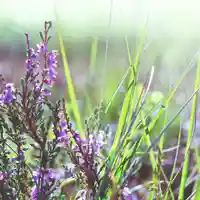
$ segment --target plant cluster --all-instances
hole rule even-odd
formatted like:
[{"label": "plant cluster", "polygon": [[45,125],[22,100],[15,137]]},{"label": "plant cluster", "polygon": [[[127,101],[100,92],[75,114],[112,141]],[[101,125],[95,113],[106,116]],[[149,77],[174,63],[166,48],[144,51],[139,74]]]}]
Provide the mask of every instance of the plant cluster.
[{"label": "plant cluster", "polygon": [[[168,181],[163,171],[162,166],[164,152],[163,147],[164,140],[163,135],[183,109],[196,94],[198,90],[197,85],[195,92],[169,123],[164,122],[164,127],[151,142],[150,136],[154,129],[155,125],[164,112],[177,88],[176,86],[164,104],[157,100],[151,107],[145,105],[148,99],[148,91],[152,80],[154,69],[152,68],[148,79],[142,88],[138,89],[136,69],[137,63],[133,66],[130,62],[131,76],[113,141],[111,146],[108,138],[110,130],[101,126],[101,119],[109,108],[110,102],[102,114],[103,107],[95,109],[93,116],[85,122],[85,132],[81,134],[73,126],[67,110],[66,102],[63,98],[54,104],[48,99],[52,94],[57,75],[57,64],[58,51],[48,49],[48,44],[51,38],[48,33],[53,23],[45,21],[44,26],[44,33],[40,32],[41,43],[31,48],[29,34],[25,33],[27,45],[27,58],[25,62],[26,70],[25,76],[21,80],[20,88],[15,88],[14,83],[8,83],[1,75],[0,118],[0,199],[7,200],[24,200],[28,199],[37,200],[63,199],[86,200],[129,200],[134,199],[141,200],[146,198],[151,199],[174,198],[174,194],[171,188],[173,184],[173,176],[177,168],[174,164],[172,175]],[[152,181],[147,184],[140,180],[141,166],[146,157],[150,159],[152,173],[147,173],[145,179],[152,177]],[[186,153],[189,149],[189,137],[186,147]],[[188,171],[185,166],[183,179]],[[182,179],[181,185],[185,186],[186,181]],[[187,152],[183,158],[189,159]],[[191,127],[195,126],[191,119]],[[153,146],[157,148],[153,152]]]}]

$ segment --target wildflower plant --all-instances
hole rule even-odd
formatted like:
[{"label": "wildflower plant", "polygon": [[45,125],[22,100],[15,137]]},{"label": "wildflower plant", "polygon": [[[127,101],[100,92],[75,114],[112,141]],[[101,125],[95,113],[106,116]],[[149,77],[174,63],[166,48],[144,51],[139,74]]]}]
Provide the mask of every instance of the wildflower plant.
[{"label": "wildflower plant", "polygon": [[[79,181],[81,185],[87,185],[91,190],[91,195],[94,196],[96,189],[94,189],[98,181],[97,168],[98,170],[98,159],[102,159],[100,153],[104,144],[103,135],[88,133],[87,138],[81,138],[79,133],[73,129],[72,125],[68,116],[64,100],[60,100],[54,105],[47,99],[51,95],[53,86],[56,80],[57,72],[57,51],[53,51],[48,50],[48,43],[51,37],[48,34],[51,27],[51,22],[45,22],[44,27],[44,33],[40,32],[42,42],[33,49],[30,45],[30,36],[26,32],[27,52],[27,58],[25,62],[26,68],[25,78],[21,78],[21,87],[17,90],[13,83],[6,83],[2,75],[1,83],[2,91],[0,98],[1,106],[1,147],[1,161],[0,165],[1,177],[0,182],[2,187],[0,193],[2,199],[47,199],[54,198],[60,192],[61,176],[61,172],[65,171],[63,176],[70,176]],[[64,165],[62,170],[57,173],[50,166],[57,161],[57,155],[64,149],[67,153],[71,161],[76,168],[76,174],[72,173],[72,169]],[[48,108],[50,115],[44,118],[44,105]],[[51,130],[54,135],[53,139],[49,139],[48,135]],[[35,164],[31,164],[28,160],[35,160]],[[30,151],[33,153],[25,154]]]},{"label": "wildflower plant", "polygon": [[[145,197],[138,192],[138,187],[148,189],[149,193],[148,199],[159,198],[162,190],[157,189],[159,184],[162,159],[159,157],[162,150],[157,144],[164,134],[167,129],[174,121],[189,102],[196,94],[199,88],[196,83],[195,91],[185,104],[173,118],[160,132],[152,142],[149,137],[159,118],[167,106],[181,81],[174,88],[165,102],[156,102],[156,109],[148,109],[148,113],[144,112],[145,103],[154,72],[154,67],[150,72],[147,80],[142,89],[138,93],[137,74],[136,75],[139,56],[138,54],[134,65],[130,59],[130,66],[128,70],[131,74],[118,125],[113,141],[110,146],[109,138],[110,130],[102,126],[101,120],[105,115],[109,108],[111,101],[105,109],[101,106],[94,111],[94,115],[85,122],[86,127],[84,133],[75,129],[68,114],[65,100],[61,99],[54,104],[49,100],[57,77],[57,62],[58,52],[47,48],[50,40],[49,31],[52,25],[52,22],[44,22],[44,33],[40,32],[41,42],[34,49],[30,45],[30,37],[28,33],[25,34],[27,45],[27,57],[25,62],[26,70],[25,76],[21,80],[21,87],[16,89],[14,83],[7,83],[5,79],[1,75],[0,116],[0,199],[7,200],[13,199],[26,200],[32,199],[35,200],[66,199],[83,200],[105,200],[109,199],[114,200],[144,199]],[[153,174],[152,176],[153,184],[145,185],[139,181],[138,174],[145,157],[149,157],[152,165]],[[171,192],[170,183],[165,180],[169,187],[165,195],[166,200],[169,195],[174,196]],[[67,162],[64,162],[59,156],[64,152]],[[182,187],[184,187],[185,180],[183,177],[182,182]],[[64,55],[63,44],[60,52]],[[156,149],[157,154],[152,150],[156,145]],[[45,114],[45,109],[48,109],[48,115]],[[139,154],[140,150],[144,150],[143,154]],[[59,35],[61,42],[62,40],[61,33]],[[187,171],[186,162],[184,171]],[[132,97],[133,93],[138,98]],[[50,132],[54,137],[49,137]],[[114,94],[111,100],[114,101]],[[80,120],[77,114],[76,119]],[[79,127],[81,127],[79,120]]]}]

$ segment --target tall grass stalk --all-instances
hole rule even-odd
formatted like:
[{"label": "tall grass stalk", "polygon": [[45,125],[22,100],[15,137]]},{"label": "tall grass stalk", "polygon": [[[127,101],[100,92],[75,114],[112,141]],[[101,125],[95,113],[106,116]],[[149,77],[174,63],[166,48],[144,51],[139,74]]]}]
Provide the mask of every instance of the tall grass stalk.
[{"label": "tall grass stalk", "polygon": [[[146,27],[145,25],[142,36],[140,40],[139,46],[138,46],[134,65],[132,62],[131,55],[128,43],[128,41],[127,37],[125,37],[125,41],[127,49],[128,54],[129,64],[131,70],[130,72],[129,85],[130,87],[127,92],[125,96],[121,112],[118,123],[117,129],[114,140],[111,150],[110,154],[111,158],[113,157],[113,153],[116,152],[117,144],[118,146],[123,128],[124,124],[125,125],[127,117],[127,113],[129,113],[129,109],[131,111],[133,111],[132,107],[133,106],[129,107],[130,103],[134,101],[133,97],[131,102],[131,100],[133,89],[136,84],[137,78],[136,78],[138,63],[139,65],[139,60],[143,42],[145,34]],[[132,113],[131,114],[132,116]]]},{"label": "tall grass stalk", "polygon": [[172,191],[171,186],[174,180],[174,174],[176,167],[176,165],[178,157],[179,149],[181,141],[181,125],[179,129],[178,139],[176,152],[173,166],[169,181],[169,182],[166,192],[164,200],[168,200],[169,190],[171,195],[172,200],[173,200],[175,199]]},{"label": "tall grass stalk", "polygon": [[[194,200],[199,200],[200,198],[200,176],[199,177],[198,175],[197,181],[196,181],[194,189],[196,192],[194,196]],[[197,145],[195,148],[195,155],[197,164],[198,174],[199,175],[200,175],[200,156],[199,148]]]},{"label": "tall grass stalk", "polygon": [[98,38],[94,38],[96,39],[93,39],[91,47],[90,58],[90,72],[93,72],[95,69],[96,62],[97,58],[98,46],[98,42],[99,42]]},{"label": "tall grass stalk", "polygon": [[[82,125],[82,121],[80,115],[79,109],[78,106],[75,92],[73,82],[71,75],[71,74],[68,63],[65,49],[64,44],[64,43],[61,32],[60,24],[58,23],[58,35],[60,46],[61,53],[63,61],[64,68],[65,72],[65,76],[66,78],[68,87],[69,97],[71,101],[72,109],[77,127],[79,129],[81,137],[85,137],[84,131]],[[56,20],[58,21],[58,19]]]},{"label": "tall grass stalk", "polygon": [[[193,98],[192,109],[190,120],[190,125],[187,136],[186,150],[185,152],[189,151],[190,145],[193,135],[194,132],[196,127],[196,119],[197,101],[198,93],[196,93]],[[189,164],[189,154],[185,154],[185,156],[182,173],[181,180],[180,188],[179,193],[178,199],[180,200],[184,200],[184,195],[185,187],[187,179]],[[200,57],[199,59],[196,74],[195,86],[195,90],[197,90],[199,86],[200,78]]]}]

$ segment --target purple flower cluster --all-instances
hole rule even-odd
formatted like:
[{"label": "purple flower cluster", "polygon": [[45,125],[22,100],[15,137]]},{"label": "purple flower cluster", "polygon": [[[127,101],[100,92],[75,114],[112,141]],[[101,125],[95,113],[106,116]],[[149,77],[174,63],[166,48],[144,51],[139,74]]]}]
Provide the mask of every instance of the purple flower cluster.
[{"label": "purple flower cluster", "polygon": [[41,95],[44,96],[50,96],[51,94],[51,89],[55,82],[55,81],[57,74],[56,67],[57,69],[57,59],[56,61],[57,55],[57,51],[53,50],[49,52],[48,53],[48,57],[47,61],[48,65],[47,68],[44,68],[43,71],[45,75],[44,82],[45,85],[44,86],[41,91]]},{"label": "purple flower cluster", "polygon": [[57,127],[54,127],[53,129],[54,133],[56,136],[59,143],[62,143],[67,144],[69,140],[68,129],[68,125],[69,127],[67,120],[66,121],[64,113],[63,111],[59,111],[58,115],[58,119],[59,119],[57,123]]},{"label": "purple flower cluster", "polygon": [[54,172],[50,169],[41,170],[37,169],[39,170],[33,171],[33,179],[36,184],[39,180],[41,177],[43,173],[44,176],[44,180],[48,182],[52,180],[56,180],[54,179],[56,178]]},{"label": "purple flower cluster", "polygon": [[[52,121],[52,116],[47,117],[47,119],[43,117],[43,106],[45,102],[48,109],[57,117],[57,112],[54,113],[54,108],[58,107],[51,104],[47,97],[51,95],[53,84],[54,86],[57,75],[57,51],[49,51],[47,47],[50,37],[48,36],[48,32],[51,26],[51,22],[45,22],[44,27],[44,37],[41,32],[41,36],[42,42],[34,48],[30,48],[29,35],[25,33],[27,41],[27,58],[25,62],[26,66],[26,72],[25,77],[21,79],[21,85],[20,89],[16,90],[13,83],[5,83],[4,79],[0,81],[3,90],[0,96],[0,104],[2,104],[2,114],[0,115],[1,127],[1,148],[4,149],[10,147],[9,151],[4,151],[0,153],[1,160],[0,179],[0,183],[4,184],[5,181],[9,189],[14,189],[15,197],[18,198],[22,195],[24,200],[24,196],[33,196],[30,198],[36,200],[41,199],[48,199],[50,194],[59,183],[58,178],[61,175],[56,175],[51,169],[47,168],[52,165],[54,166],[55,160],[60,149],[57,145],[57,141],[50,141],[43,135],[47,135],[52,122],[54,125],[58,121]],[[31,155],[38,161],[29,163],[30,157],[25,158],[25,152],[30,148],[22,148],[30,141],[34,151],[38,151],[40,152],[39,156]],[[59,128],[58,138],[64,137],[67,138],[67,123],[64,118],[60,116],[60,119],[58,124]],[[12,196],[13,191],[0,190],[0,198],[6,196]],[[7,156],[11,150],[15,151],[16,156],[12,157]],[[7,144],[8,140],[14,144],[13,149]],[[4,106],[4,104],[11,104],[14,100],[14,104],[11,106]],[[6,169],[13,169],[10,173],[1,171],[9,171]],[[28,184],[33,181],[33,187]],[[39,163],[39,167],[34,165]],[[6,115],[6,121],[4,119]]]},{"label": "purple flower cluster", "polygon": [[15,92],[14,84],[12,83],[7,83],[5,86],[3,93],[0,95],[0,103],[10,103],[14,100],[16,99]]},{"label": "purple flower cluster", "polygon": [[[46,96],[50,96],[51,95],[51,91],[56,79],[57,73],[56,69],[57,67],[57,51],[53,50],[52,50],[48,52],[47,46],[45,42],[41,42],[43,43],[38,44],[36,49],[30,48],[28,50],[28,54],[26,62],[27,67],[27,71],[29,75],[32,79],[30,80],[34,86],[33,85],[35,94],[39,94],[39,98],[42,99]],[[45,60],[44,61],[44,65],[41,69],[41,59]]]},{"label": "purple flower cluster", "polygon": [[57,74],[56,67],[57,69],[57,59],[56,61],[57,55],[57,51],[53,50],[49,52],[48,55],[48,71],[47,76],[45,80],[45,83],[49,85],[53,85],[55,81]]},{"label": "purple flower cluster", "polygon": [[8,176],[8,172],[4,172],[0,171],[0,181],[3,180]]},{"label": "purple flower cluster", "polygon": [[40,65],[40,64],[38,60],[39,60],[39,50],[36,50],[32,48],[28,49],[28,57],[26,61],[25,62],[27,66],[27,72],[31,74],[34,74],[37,68],[38,69]]},{"label": "purple flower cluster", "polygon": [[33,200],[38,200],[38,196],[39,196],[41,192],[39,188],[38,186],[37,188],[38,183],[42,181],[42,177],[43,179],[42,189],[43,188],[47,188],[47,192],[49,187],[50,188],[53,182],[54,183],[56,179],[56,174],[50,169],[43,169],[43,170],[38,169],[35,171],[33,171],[32,175],[34,183],[35,183],[31,190],[31,196]]},{"label": "purple flower cluster", "polygon": [[99,131],[99,134],[90,134],[89,137],[89,144],[90,148],[89,150],[89,154],[91,154],[93,148],[95,155],[99,156],[100,155],[100,151],[103,147],[105,145],[103,133],[102,131]]},{"label": "purple flower cluster", "polygon": [[31,199],[34,200],[38,200],[37,195],[38,197],[39,191],[38,189],[35,184],[31,189]]}]

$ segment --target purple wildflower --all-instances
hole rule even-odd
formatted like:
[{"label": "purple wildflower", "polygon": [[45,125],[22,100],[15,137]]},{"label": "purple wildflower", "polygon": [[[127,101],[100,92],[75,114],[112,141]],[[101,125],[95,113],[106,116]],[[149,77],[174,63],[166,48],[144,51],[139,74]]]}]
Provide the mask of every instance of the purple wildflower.
[{"label": "purple wildflower", "polygon": [[43,173],[44,177],[44,180],[48,182],[54,180],[55,180],[56,177],[54,173],[51,169],[41,170],[37,169],[39,170],[33,171],[33,175],[31,176],[33,176],[33,180],[37,183],[40,178],[42,173]]},{"label": "purple wildflower", "polygon": [[32,176],[34,181],[36,185],[32,188],[31,196],[33,200],[38,200],[38,198],[37,198],[40,192],[40,189],[36,186],[43,175],[43,182],[42,187],[47,188],[45,187],[49,188],[50,184],[54,182],[57,177],[54,172],[50,169],[42,169],[44,170],[37,169],[35,172],[34,170]]},{"label": "purple wildflower", "polygon": [[3,103],[10,103],[14,100],[16,99],[15,92],[14,84],[12,83],[7,83],[3,92],[0,96],[0,102]]},{"label": "purple wildflower", "polygon": [[17,157],[13,157],[12,160],[12,161],[21,160],[19,161],[24,161],[25,157],[24,152],[28,150],[29,150],[29,148],[25,148],[25,147],[21,149],[23,150],[19,153]]},{"label": "purple wildflower", "polygon": [[[40,97],[43,99],[46,96],[50,96],[51,94],[51,89],[55,81],[57,74],[56,70],[57,66],[57,59],[56,61],[57,52],[55,51],[50,51],[48,54],[48,67],[43,69],[43,71],[45,75],[44,80],[43,79],[44,83],[42,90],[41,88],[41,93]],[[34,86],[37,87],[37,86],[38,85]]]},{"label": "purple wildflower", "polygon": [[53,50],[49,52],[48,55],[48,68],[46,69],[44,69],[44,71],[46,75],[44,82],[47,86],[52,87],[55,81],[57,74],[56,67],[57,69],[57,59],[56,61],[57,55],[57,51],[53,51]]},{"label": "purple wildflower", "polygon": [[38,197],[39,191],[38,189],[35,185],[33,188],[32,186],[31,193],[31,199],[34,200],[38,200],[37,195]]},{"label": "purple wildflower", "polygon": [[42,43],[36,45],[37,47],[37,53],[43,53],[47,51],[47,47],[45,43],[44,42],[40,42]]},{"label": "purple wildflower", "polygon": [[80,134],[75,131],[72,131],[72,135],[78,144],[79,143],[82,141],[82,140],[80,136]]},{"label": "purple wildflower", "polygon": [[[26,61],[27,69],[28,72],[35,75],[37,72],[41,75],[40,71],[37,71],[35,70],[39,68],[40,64],[39,59],[41,54],[43,53],[43,56],[45,56],[47,61],[47,66],[45,63],[45,67],[41,70],[43,70],[43,86],[41,83],[42,83],[40,80],[35,80],[33,84],[34,86],[34,91],[36,94],[40,94],[39,99],[39,100],[43,100],[45,98],[43,97],[50,96],[51,94],[51,89],[55,81],[57,74],[56,70],[57,66],[57,59],[56,61],[57,55],[57,51],[51,50],[53,51],[47,52],[47,47],[45,43],[43,42],[39,44],[38,44],[36,49],[30,48],[28,51],[28,57]],[[42,85],[42,88],[39,87]]]},{"label": "purple wildflower", "polygon": [[38,169],[37,171],[33,171],[33,175],[31,176],[33,176],[33,180],[36,182],[38,182],[40,175],[40,173]]},{"label": "purple wildflower", "polygon": [[58,127],[53,129],[56,136],[57,136],[58,140],[67,142],[69,138],[69,135],[68,137],[67,132],[68,124],[65,118],[64,113],[60,111],[58,115],[59,118]]},{"label": "purple wildflower", "polygon": [[105,144],[103,135],[103,134],[102,130],[98,135],[96,134],[90,134],[89,137],[89,146],[90,144],[89,153],[91,153],[93,148],[94,153],[99,156],[100,152],[100,151]]},{"label": "purple wildflower", "polygon": [[48,175],[47,173],[48,179],[52,180],[55,180],[56,178],[56,176],[54,172],[50,169],[48,169]]},{"label": "purple wildflower", "polygon": [[66,120],[62,120],[61,122],[60,120],[59,126],[64,128],[68,125],[67,124]]},{"label": "purple wildflower", "polygon": [[141,200],[141,198],[136,195],[136,193],[129,191],[131,190],[127,187],[124,187],[123,192],[122,190],[122,194],[125,200]]},{"label": "purple wildflower", "polygon": [[47,88],[42,88],[41,93],[42,98],[44,96],[50,96],[51,94],[51,90]]},{"label": "purple wildflower", "polygon": [[56,59],[57,55],[57,51],[53,51],[53,50],[49,52],[49,76],[50,80],[54,81],[56,77],[57,73],[56,71],[57,65],[57,61]]},{"label": "purple wildflower", "polygon": [[8,173],[6,172],[1,172],[0,170],[0,180],[4,180],[8,175]]},{"label": "purple wildflower", "polygon": [[39,59],[39,53],[32,48],[31,47],[28,51],[28,58],[25,62],[27,66],[27,72],[32,73],[34,73],[34,70],[38,68],[39,66],[38,57]]}]

